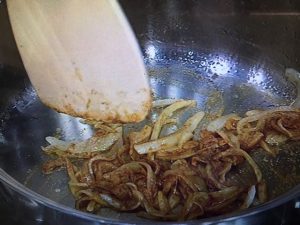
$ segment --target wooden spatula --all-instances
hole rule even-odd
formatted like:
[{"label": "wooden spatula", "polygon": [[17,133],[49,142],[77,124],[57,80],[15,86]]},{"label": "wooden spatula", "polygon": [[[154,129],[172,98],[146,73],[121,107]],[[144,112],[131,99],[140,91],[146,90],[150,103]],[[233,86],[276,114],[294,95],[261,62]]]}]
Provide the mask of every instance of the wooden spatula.
[{"label": "wooden spatula", "polygon": [[60,112],[89,119],[120,122],[137,122],[145,118],[151,106],[151,95],[147,76],[141,53],[133,33],[118,3],[114,0],[91,0],[87,1],[79,0],[8,0],[7,2],[10,19],[17,45],[27,72],[31,81],[43,103]]}]

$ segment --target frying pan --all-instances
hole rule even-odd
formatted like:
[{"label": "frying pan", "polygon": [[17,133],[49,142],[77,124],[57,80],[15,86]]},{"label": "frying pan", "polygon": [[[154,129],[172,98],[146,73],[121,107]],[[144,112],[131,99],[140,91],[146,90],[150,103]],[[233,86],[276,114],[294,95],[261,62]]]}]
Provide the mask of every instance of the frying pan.
[{"label": "frying pan", "polygon": [[[136,33],[144,54],[153,93],[156,98],[175,98],[196,99],[198,108],[212,114],[236,112],[242,114],[248,110],[256,108],[262,109],[282,105],[289,105],[296,97],[296,87],[283,76],[286,67],[296,68],[299,61],[300,19],[296,8],[300,9],[300,4],[295,2],[279,5],[269,1],[251,1],[251,4],[241,1],[165,1],[152,1],[120,1]],[[161,223],[142,219],[130,213],[119,213],[104,209],[99,216],[73,210],[74,202],[67,188],[67,177],[64,170],[49,176],[41,173],[41,163],[47,159],[39,147],[46,144],[44,137],[59,133],[67,140],[75,139],[84,139],[90,136],[92,131],[88,126],[80,123],[79,119],[55,112],[42,104],[39,100],[28,79],[16,50],[8,21],[5,2],[1,2],[0,7],[0,39],[0,184],[1,211],[0,218],[8,215],[8,225],[20,220],[24,224],[96,224],[100,223],[111,224]],[[188,224],[201,223],[209,224],[222,223],[264,224],[270,222],[269,217],[273,215],[272,224],[283,223],[282,218],[288,215],[286,202],[300,196],[300,158],[299,143],[292,143],[283,148],[277,158],[272,158],[257,149],[252,155],[261,168],[268,183],[270,202],[242,211],[216,217],[184,222]],[[247,166],[236,169],[236,178],[241,182],[246,182],[252,177],[246,176]],[[134,125],[127,129],[135,129]]]}]

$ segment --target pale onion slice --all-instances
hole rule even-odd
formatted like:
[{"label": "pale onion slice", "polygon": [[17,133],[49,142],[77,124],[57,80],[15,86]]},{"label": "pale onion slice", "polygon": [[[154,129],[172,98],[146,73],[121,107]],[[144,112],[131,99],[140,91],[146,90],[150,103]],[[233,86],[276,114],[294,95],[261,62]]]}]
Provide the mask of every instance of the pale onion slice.
[{"label": "pale onion slice", "polygon": [[102,201],[106,202],[109,206],[119,210],[122,210],[123,207],[121,202],[115,198],[108,194],[101,194],[103,193],[99,194],[99,198],[100,197]]},{"label": "pale onion slice", "polygon": [[74,153],[79,152],[79,153],[83,151],[97,152],[104,151],[108,150],[114,143],[121,138],[122,138],[122,127],[118,127],[117,129],[116,127],[116,133],[110,133],[106,135],[99,137],[93,137],[84,142],[82,142],[78,143],[77,148],[75,144],[74,148]]},{"label": "pale onion slice", "polygon": [[247,194],[242,205],[239,207],[242,209],[246,209],[250,207],[254,200],[256,194],[256,190],[255,185],[252,185],[248,190]]},{"label": "pale onion slice", "polygon": [[47,154],[54,154],[60,156],[78,157],[87,155],[87,154],[95,152],[99,152],[108,150],[121,136],[122,134],[122,128],[120,127],[116,129],[117,133],[109,133],[103,136],[99,137],[95,136],[81,142],[73,142],[63,141],[58,139],[54,137],[46,137],[46,139],[50,145],[42,148]]},{"label": "pale onion slice", "polygon": [[248,111],[244,114],[249,117],[249,116],[253,116],[259,114],[263,112],[263,110],[259,110],[256,109]]},{"label": "pale onion slice", "polygon": [[52,147],[56,147],[56,148],[61,150],[63,151],[68,149],[72,143],[73,142],[63,141],[51,136],[46,137],[45,140],[51,145],[46,147],[42,150],[46,150],[46,148],[51,146]]},{"label": "pale onion slice", "polygon": [[134,145],[134,149],[140,154],[146,154],[151,151],[151,152],[155,152],[160,150],[161,149],[169,148],[178,145],[178,144],[184,134],[184,140],[186,140],[186,133],[192,133],[196,128],[204,116],[204,112],[198,112],[187,120],[181,129],[170,135],[159,139],[157,140],[153,140],[149,142]]},{"label": "pale onion slice", "polygon": [[239,118],[241,117],[239,117],[235,114],[231,114],[223,116],[222,116],[210,122],[207,127],[207,130],[211,132],[216,132],[222,129],[225,125],[228,119],[233,118],[241,119]]},{"label": "pale onion slice", "polygon": [[182,101],[176,102],[166,108],[162,111],[154,125],[151,137],[150,139],[153,140],[159,139],[158,138],[163,125],[166,124],[166,120],[173,115],[174,112],[185,107],[191,106],[195,106],[196,105],[196,101],[192,100],[185,100],[187,101]]},{"label": "pale onion slice", "polygon": [[183,145],[189,140],[193,137],[193,133],[191,132],[185,132],[185,134],[184,132],[180,138],[179,142],[178,143],[178,147],[182,148]]},{"label": "pale onion slice", "polygon": [[168,106],[177,102],[182,101],[184,100],[181,99],[164,99],[160,100],[156,100],[152,102],[152,107],[156,108]]},{"label": "pale onion slice", "polygon": [[108,206],[107,202],[103,201],[101,197],[97,194],[93,192],[92,191],[91,189],[87,189],[85,190],[81,190],[76,193],[76,198],[79,198],[79,196],[86,196],[90,198],[88,199],[91,199],[97,203],[98,204],[102,206],[108,207],[109,205]]},{"label": "pale onion slice", "polygon": [[216,200],[220,202],[225,200],[226,199],[234,197],[239,191],[240,188],[236,186],[232,186],[224,188],[221,190],[213,192],[208,192],[209,196]]},{"label": "pale onion slice", "polygon": [[95,210],[96,202],[94,201],[90,201],[87,206],[86,209],[87,212],[93,212]]},{"label": "pale onion slice", "polygon": [[280,134],[276,132],[270,132],[266,134],[265,142],[269,144],[270,145],[279,145],[287,141],[288,139],[288,137],[282,134]]},{"label": "pale onion slice", "polygon": [[140,131],[134,132],[129,133],[128,137],[131,145],[133,146],[135,144],[143,142],[148,141],[150,137],[152,131],[152,127],[147,125],[145,125]]},{"label": "pale onion slice", "polygon": [[137,154],[134,149],[134,145],[140,143],[148,141],[150,138],[152,130],[152,127],[147,125],[145,125],[140,131],[134,132],[129,133],[128,137],[130,145],[129,156],[130,154],[131,159],[135,160],[135,158]]},{"label": "pale onion slice", "polygon": [[157,140],[152,141],[140,144],[138,144],[134,145],[134,149],[140,154],[146,154],[149,152],[155,152],[160,150],[161,149],[169,148],[177,145],[182,134],[182,131],[180,130],[168,136],[161,138]]}]

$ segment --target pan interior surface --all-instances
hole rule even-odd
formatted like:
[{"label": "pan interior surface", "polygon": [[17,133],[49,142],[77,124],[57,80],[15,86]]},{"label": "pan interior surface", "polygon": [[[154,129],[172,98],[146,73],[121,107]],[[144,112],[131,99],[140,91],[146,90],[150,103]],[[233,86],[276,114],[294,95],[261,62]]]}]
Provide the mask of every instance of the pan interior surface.
[{"label": "pan interior surface", "polygon": [[[257,61],[255,57],[237,55],[224,51],[211,51],[195,47],[175,46],[169,46],[158,43],[149,43],[144,49],[145,59],[154,96],[157,99],[171,98],[182,99],[194,99],[198,102],[197,108],[206,112],[212,117],[234,112],[242,115],[247,111],[253,109],[264,109],[291,104],[296,97],[296,88],[284,76],[284,67],[267,59]],[[39,100],[24,71],[16,71],[12,68],[4,67],[0,69],[0,87],[2,98],[0,114],[0,167],[19,182],[35,192],[50,199],[69,207],[74,207],[74,201],[67,187],[68,178],[65,171],[59,171],[49,175],[41,174],[41,165],[49,158],[42,153],[41,147],[46,145],[45,136],[59,135],[63,140],[86,139],[92,135],[92,131],[89,126],[81,123],[79,119],[55,112],[42,104]],[[275,159],[260,150],[253,151],[252,156],[260,167],[269,187],[269,196],[272,200],[300,183],[300,154],[298,142],[279,147],[279,154]],[[231,175],[232,181],[248,183],[254,177],[248,164],[234,169]],[[130,213],[120,213],[109,210],[102,210],[100,216],[105,219],[113,218],[124,222],[137,221],[146,221]],[[135,125],[131,124],[126,126],[126,132],[140,128],[140,124]],[[209,117],[201,123],[202,127],[209,122]],[[182,117],[187,118],[188,114],[184,113]]]}]

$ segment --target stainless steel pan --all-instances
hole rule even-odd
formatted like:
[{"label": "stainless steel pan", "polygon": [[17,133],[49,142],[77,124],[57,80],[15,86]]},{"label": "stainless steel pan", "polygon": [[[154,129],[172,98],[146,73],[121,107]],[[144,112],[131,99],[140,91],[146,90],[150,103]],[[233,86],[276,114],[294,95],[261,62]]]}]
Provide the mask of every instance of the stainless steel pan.
[{"label": "stainless steel pan", "polygon": [[[213,114],[234,112],[241,113],[254,108],[264,108],[290,104],[296,97],[296,88],[283,77],[285,67],[293,67],[297,69],[300,53],[300,17],[297,10],[300,4],[292,1],[288,4],[277,5],[269,1],[254,1],[250,3],[241,1],[148,1],[121,1],[142,46],[154,94],[158,98],[177,98],[196,99],[200,109]],[[4,1],[0,5],[0,171],[0,210],[3,218],[6,213],[10,222],[19,221],[30,224],[34,222],[38,224],[95,224],[99,223],[112,224],[152,223],[133,214],[112,212],[108,210],[96,216],[73,210],[74,202],[68,190],[66,173],[62,171],[50,176],[43,175],[40,170],[42,162],[46,159],[39,147],[45,145],[44,137],[60,132],[65,139],[86,138],[91,134],[90,128],[80,123],[78,119],[54,112],[41,103],[34,92],[20,61],[10,29]],[[185,222],[190,224],[203,222],[207,224],[220,222],[225,223],[267,223],[270,215],[276,218],[284,218],[288,213],[281,206],[290,200],[300,196],[300,147],[295,143],[285,147],[275,160],[259,150],[254,152],[253,156],[262,169],[269,186],[269,195],[271,200],[267,203],[244,211],[212,218]],[[251,177],[242,177],[247,167],[237,168],[237,180],[247,182]],[[1,209],[1,205],[6,207]]]}]

